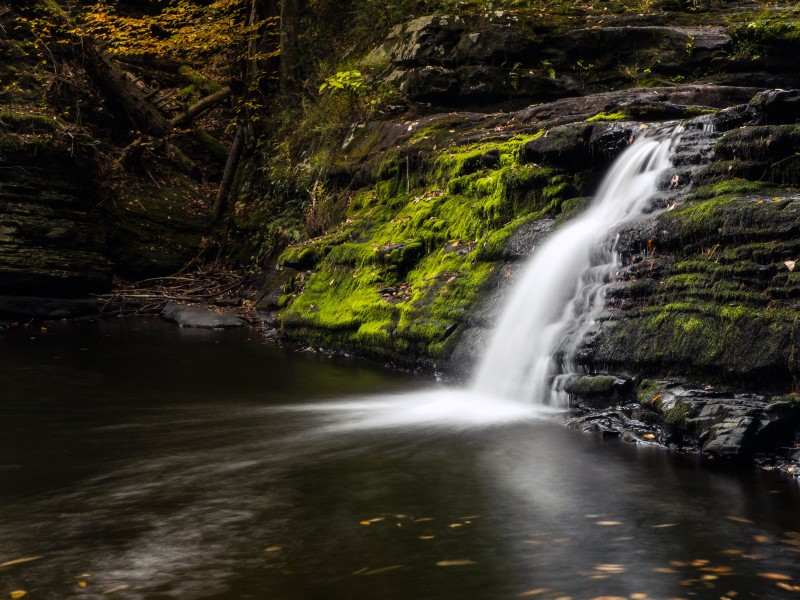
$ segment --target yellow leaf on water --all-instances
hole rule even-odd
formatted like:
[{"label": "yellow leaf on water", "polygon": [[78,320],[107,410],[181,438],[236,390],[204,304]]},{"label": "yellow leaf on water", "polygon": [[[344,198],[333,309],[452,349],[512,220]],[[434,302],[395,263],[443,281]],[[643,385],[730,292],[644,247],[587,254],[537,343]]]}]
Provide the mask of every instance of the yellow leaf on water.
[{"label": "yellow leaf on water", "polygon": [[718,576],[716,575],[704,574],[706,575],[702,575],[701,579],[705,581],[710,581],[718,579]]},{"label": "yellow leaf on water", "polygon": [[731,555],[740,555],[744,553],[742,550],[738,549],[725,549],[721,551],[722,554]]},{"label": "yellow leaf on water", "polygon": [[129,588],[129,585],[124,584],[109,589],[103,592],[104,595],[109,595],[118,592],[123,591]]},{"label": "yellow leaf on water", "polygon": [[265,549],[265,552],[277,552],[282,550],[283,548],[280,546],[270,546]]},{"label": "yellow leaf on water", "polygon": [[450,528],[456,528],[463,527],[463,524],[461,523],[452,523],[447,526]]},{"label": "yellow leaf on water", "polygon": [[437,562],[436,566],[442,567],[463,566],[477,564],[473,561],[468,559],[460,559],[458,560],[445,560]]},{"label": "yellow leaf on water", "polygon": [[633,600],[646,600],[649,598],[648,594],[642,593],[634,593],[629,595],[629,597]]},{"label": "yellow leaf on water", "polygon": [[32,556],[30,557],[25,557],[4,562],[0,564],[0,568],[4,568],[26,563],[33,561],[38,560],[42,558],[42,556]]},{"label": "yellow leaf on water", "polygon": [[643,438],[646,439],[651,440],[656,438],[657,437],[653,434],[649,433],[645,434],[644,433]]},{"label": "yellow leaf on water", "polygon": [[779,587],[788,591],[796,592],[800,592],[800,585],[793,585],[783,582],[778,582],[775,584]]},{"label": "yellow leaf on water", "polygon": [[426,535],[422,536],[418,536],[418,539],[425,540],[430,540],[435,538],[435,536],[431,535]]},{"label": "yellow leaf on water", "polygon": [[734,515],[729,515],[725,517],[725,518],[731,521],[742,523],[751,524],[754,522],[750,520],[743,517],[738,516]]},{"label": "yellow leaf on water", "polygon": [[10,593],[10,598],[15,599],[16,599],[22,598],[28,594],[25,590],[16,590],[11,592]]},{"label": "yellow leaf on water", "polygon": [[789,581],[793,579],[792,577],[784,574],[771,572],[767,572],[763,573],[758,573],[758,576],[767,579],[777,581]]},{"label": "yellow leaf on water", "polygon": [[392,565],[390,566],[384,567],[360,572],[361,575],[366,576],[370,576],[383,573],[392,571],[397,570],[403,567],[403,565]]},{"label": "yellow leaf on water", "polygon": [[595,566],[595,570],[600,572],[609,573],[622,573],[625,569],[623,565],[617,564],[599,564]]},{"label": "yellow leaf on water", "polygon": [[362,521],[360,521],[359,524],[363,526],[370,526],[372,523],[370,521],[366,520]]},{"label": "yellow leaf on water", "polygon": [[82,580],[78,582],[79,587],[84,588],[86,588],[88,584],[87,583],[87,582]]},{"label": "yellow leaf on water", "polygon": [[601,526],[616,526],[621,525],[624,523],[617,521],[598,521],[594,524]]},{"label": "yellow leaf on water", "polygon": [[768,536],[764,535],[754,535],[753,538],[756,542],[761,543],[766,543],[770,542],[770,538]]},{"label": "yellow leaf on water", "polygon": [[718,566],[714,567],[710,566],[708,567],[704,567],[700,569],[701,571],[723,575],[732,573],[732,568],[727,566]]},{"label": "yellow leaf on water", "polygon": [[522,593],[518,594],[518,597],[531,597],[535,596],[540,595],[549,591],[547,588],[535,588]]},{"label": "yellow leaf on water", "polygon": [[692,565],[690,566],[699,567],[704,566],[709,564],[710,562],[709,560],[703,559],[697,559],[689,563]]}]

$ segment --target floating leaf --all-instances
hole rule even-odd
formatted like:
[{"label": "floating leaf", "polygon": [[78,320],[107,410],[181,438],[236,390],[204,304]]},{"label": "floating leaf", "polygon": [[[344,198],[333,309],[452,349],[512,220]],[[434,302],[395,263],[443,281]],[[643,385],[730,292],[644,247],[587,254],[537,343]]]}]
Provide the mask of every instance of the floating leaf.
[{"label": "floating leaf", "polygon": [[265,549],[265,552],[277,552],[282,550],[283,548],[280,546],[270,546]]},{"label": "floating leaf", "polygon": [[733,515],[729,515],[725,517],[725,518],[731,521],[740,523],[753,524],[753,521],[739,516]]},{"label": "floating leaf", "polygon": [[28,594],[25,590],[16,590],[11,592],[10,593],[10,598],[15,599],[16,599],[22,598]]},{"label": "floating leaf", "polygon": [[118,592],[126,590],[129,588],[129,585],[124,584],[109,589],[103,592],[104,595],[109,595]]},{"label": "floating leaf", "polygon": [[616,526],[621,525],[624,523],[617,521],[598,521],[594,524],[601,526]]},{"label": "floating leaf", "polygon": [[645,439],[651,440],[656,438],[656,436],[655,435],[651,433],[646,433],[648,434],[644,434],[643,437]]},{"label": "floating leaf", "polygon": [[767,579],[777,581],[789,581],[793,579],[792,577],[784,574],[771,572],[767,572],[763,573],[758,573],[758,576]]},{"label": "floating leaf", "polygon": [[365,576],[369,576],[397,570],[403,567],[403,565],[392,565],[390,566],[368,570],[363,570],[358,574]]},{"label": "floating leaf", "polygon": [[418,536],[418,539],[425,540],[430,540],[435,538],[435,536],[433,535],[426,535],[422,536]]},{"label": "floating leaf", "polygon": [[602,572],[611,573],[622,573],[625,569],[623,565],[617,564],[600,564],[595,566],[595,570]]},{"label": "floating leaf", "polygon": [[437,562],[436,566],[442,567],[463,566],[477,564],[473,561],[468,559],[460,559],[458,560],[445,560]]},{"label": "floating leaf", "polygon": [[770,542],[770,538],[768,536],[764,535],[754,535],[753,538],[756,542],[761,543],[768,543]]},{"label": "floating leaf", "polygon": [[0,568],[4,568],[26,563],[41,559],[43,556],[32,556],[30,557],[25,557],[4,562],[0,564]]},{"label": "floating leaf", "polygon": [[796,592],[800,592],[800,585],[794,585],[788,584],[784,582],[778,582],[775,584],[779,587],[788,591]]},{"label": "floating leaf", "polygon": [[359,524],[363,526],[370,526],[372,523],[370,521],[366,520],[362,521],[360,521]]},{"label": "floating leaf", "polygon": [[704,567],[699,570],[706,572],[725,575],[726,574],[731,574],[733,571],[731,567],[725,566],[710,566],[708,567]]},{"label": "floating leaf", "polygon": [[786,260],[788,261],[784,261],[784,264],[791,273],[794,269],[796,264],[796,260]]},{"label": "floating leaf", "polygon": [[88,584],[86,581],[82,580],[80,581],[78,581],[78,586],[82,588],[86,588]]},{"label": "floating leaf", "polygon": [[547,588],[535,588],[522,593],[518,594],[518,597],[530,597],[540,595],[549,591]]},{"label": "floating leaf", "polygon": [[461,523],[452,523],[447,526],[450,528],[456,528],[463,527],[463,524]]},{"label": "floating leaf", "polygon": [[692,566],[697,567],[701,567],[709,564],[710,562],[709,560],[703,559],[696,559],[690,563],[691,565]]}]

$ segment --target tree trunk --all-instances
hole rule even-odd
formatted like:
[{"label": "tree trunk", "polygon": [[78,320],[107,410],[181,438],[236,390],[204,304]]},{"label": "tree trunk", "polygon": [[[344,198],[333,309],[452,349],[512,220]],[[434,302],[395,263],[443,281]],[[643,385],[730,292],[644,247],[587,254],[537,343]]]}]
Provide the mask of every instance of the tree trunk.
[{"label": "tree trunk", "polygon": [[234,176],[244,147],[245,137],[245,132],[243,124],[239,124],[234,139],[231,150],[229,154],[214,204],[212,208],[212,223],[218,223],[226,209],[227,201],[232,185]]},{"label": "tree trunk", "polygon": [[281,0],[280,23],[280,92],[285,95],[290,94],[298,90],[299,86],[299,46],[298,42],[301,8],[301,0]]}]

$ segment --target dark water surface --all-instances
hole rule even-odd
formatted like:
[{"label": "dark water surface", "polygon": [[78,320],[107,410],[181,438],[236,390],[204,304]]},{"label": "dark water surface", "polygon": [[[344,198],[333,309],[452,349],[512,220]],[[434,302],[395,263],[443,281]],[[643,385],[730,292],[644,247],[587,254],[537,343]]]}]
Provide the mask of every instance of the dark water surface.
[{"label": "dark water surface", "polygon": [[419,379],[355,361],[288,352],[262,342],[254,331],[213,332],[182,329],[149,320],[54,326],[31,341],[29,332],[0,335],[0,599],[23,589],[29,598],[368,600],[555,598],[800,598],[800,494],[796,483],[773,473],[723,469],[657,449],[606,441],[568,430],[524,407],[488,403]]}]

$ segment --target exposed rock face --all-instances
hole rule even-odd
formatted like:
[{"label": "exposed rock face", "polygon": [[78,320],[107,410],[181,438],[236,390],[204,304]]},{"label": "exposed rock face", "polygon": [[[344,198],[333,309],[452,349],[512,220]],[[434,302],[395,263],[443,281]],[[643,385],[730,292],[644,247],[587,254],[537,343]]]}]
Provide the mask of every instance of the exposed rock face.
[{"label": "exposed rock face", "polygon": [[[783,53],[774,52],[779,46],[785,51],[798,51],[797,41],[778,32],[751,32],[717,26],[678,25],[664,12],[650,19],[594,19],[597,25],[577,28],[566,22],[543,22],[531,13],[510,13],[500,11],[477,15],[440,15],[423,17],[395,27],[383,43],[372,51],[367,60],[375,64],[390,64],[394,70],[387,79],[413,100],[449,106],[471,106],[553,100],[645,83],[662,85],[670,81],[704,77],[706,82],[764,87],[799,83],[795,68]],[[756,48],[764,48],[763,57]]]},{"label": "exposed rock face", "polygon": [[[106,291],[111,284],[111,266],[103,251],[106,240],[104,230],[99,227],[92,184],[95,177],[94,163],[85,148],[72,146],[67,139],[42,139],[34,134],[6,134],[0,138],[0,260],[0,313],[16,316],[25,313],[19,301],[10,302],[8,297],[25,296],[32,312],[41,316],[69,316],[73,311],[44,299],[63,298],[74,299],[85,298],[89,293]],[[77,312],[84,312],[88,307],[80,303],[73,306]]]}]

